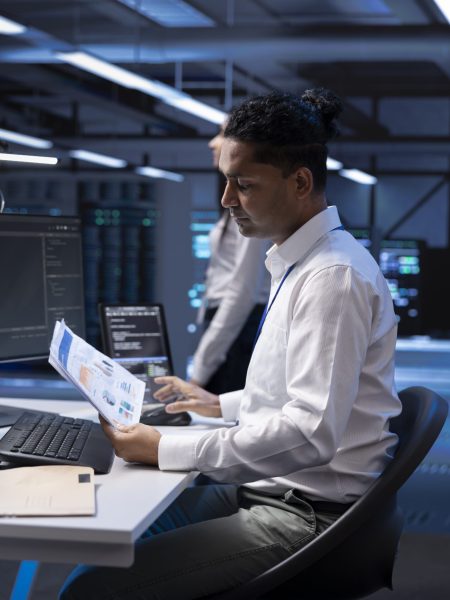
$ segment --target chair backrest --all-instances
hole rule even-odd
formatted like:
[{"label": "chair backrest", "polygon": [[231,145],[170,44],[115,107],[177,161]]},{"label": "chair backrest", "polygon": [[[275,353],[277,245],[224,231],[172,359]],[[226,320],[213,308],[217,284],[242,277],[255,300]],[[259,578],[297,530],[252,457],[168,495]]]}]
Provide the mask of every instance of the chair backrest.
[{"label": "chair backrest", "polygon": [[[376,571],[378,562],[386,555],[389,563],[388,574],[386,565],[382,565],[382,575],[373,576],[374,582],[367,581],[367,574],[357,582],[356,589],[360,584],[361,590],[355,589],[335,593],[332,598],[358,598],[389,584],[396,547],[401,532],[402,518],[396,507],[396,492],[406,481],[423,459],[435,441],[445,422],[448,411],[447,402],[431,390],[421,387],[411,387],[399,393],[402,404],[402,413],[391,421],[391,429],[399,435],[399,443],[394,458],[382,474],[359,500],[331,526],[306,546],[274,567],[239,587],[214,597],[221,600],[232,600],[256,598],[294,578],[299,580],[298,597],[309,598],[302,586],[302,576],[317,563],[327,568],[327,559],[334,551],[333,562],[337,555],[341,563],[354,566],[353,579],[358,578],[358,565],[354,561],[361,561],[362,566]],[[340,571],[331,567],[331,586],[336,572],[340,577]],[[346,543],[353,538],[356,543],[356,553],[354,543]],[[288,597],[281,592],[280,597]],[[324,573],[328,578],[330,573]]]}]

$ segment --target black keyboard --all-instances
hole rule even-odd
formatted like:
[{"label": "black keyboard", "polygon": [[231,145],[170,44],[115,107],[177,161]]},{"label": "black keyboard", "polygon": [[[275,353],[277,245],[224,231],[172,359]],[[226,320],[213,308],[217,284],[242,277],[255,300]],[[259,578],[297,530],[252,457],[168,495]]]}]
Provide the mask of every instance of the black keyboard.
[{"label": "black keyboard", "polygon": [[62,464],[94,467],[95,473],[106,473],[110,470],[114,456],[114,452],[100,425],[88,420],[61,416],[56,414],[25,411],[0,441],[0,459],[18,465],[31,465]]}]

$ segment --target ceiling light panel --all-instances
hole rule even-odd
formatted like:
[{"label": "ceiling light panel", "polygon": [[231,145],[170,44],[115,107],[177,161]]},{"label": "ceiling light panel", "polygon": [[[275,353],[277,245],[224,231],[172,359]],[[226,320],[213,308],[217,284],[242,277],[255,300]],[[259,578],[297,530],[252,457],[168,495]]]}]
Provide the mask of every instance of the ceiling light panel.
[{"label": "ceiling light panel", "polygon": [[59,59],[117,84],[131,89],[135,89],[145,94],[155,97],[172,106],[216,124],[223,124],[227,114],[195,99],[183,92],[156,80],[146,78],[81,51],[75,52],[59,52],[55,54]]},{"label": "ceiling light panel", "polygon": [[0,160],[3,161],[16,162],[25,163],[42,164],[53,165],[57,164],[58,160],[56,157],[43,156],[27,155],[22,155],[6,153],[0,153]]},{"label": "ceiling light panel", "polygon": [[184,180],[184,176],[181,174],[149,166],[136,167],[135,171],[137,174],[153,178],[161,178],[169,180],[176,182],[181,182]]},{"label": "ceiling light panel", "polygon": [[69,155],[73,158],[84,161],[99,164],[106,167],[115,168],[122,168],[126,167],[128,163],[125,160],[105,155],[81,149],[69,151]]},{"label": "ceiling light panel", "polygon": [[438,7],[440,11],[449,23],[450,23],[450,0],[434,0],[435,3]]},{"label": "ceiling light panel", "polygon": [[36,148],[40,148],[45,149],[53,147],[53,143],[51,141],[22,134],[13,131],[7,130],[0,128],[0,140],[5,140],[9,142]]},{"label": "ceiling light panel", "polygon": [[343,169],[339,171],[340,175],[346,178],[361,184],[366,185],[375,185],[377,182],[377,178],[374,176],[357,169]]},{"label": "ceiling light panel", "polygon": [[11,20],[4,17],[0,16],[0,34],[11,35],[19,35],[25,32],[27,28],[24,26]]},{"label": "ceiling light panel", "polygon": [[343,165],[343,163],[337,160],[330,157],[328,157],[326,163],[327,169],[330,170],[337,170],[342,169]]},{"label": "ceiling light panel", "polygon": [[226,118],[226,113],[218,109],[216,109],[202,102],[196,100],[186,95],[179,98],[171,98],[165,101],[166,103],[188,113],[192,114],[217,125],[222,125]]},{"label": "ceiling light panel", "polygon": [[146,17],[165,27],[215,27],[215,22],[203,13],[182,0],[117,0],[124,4]]}]

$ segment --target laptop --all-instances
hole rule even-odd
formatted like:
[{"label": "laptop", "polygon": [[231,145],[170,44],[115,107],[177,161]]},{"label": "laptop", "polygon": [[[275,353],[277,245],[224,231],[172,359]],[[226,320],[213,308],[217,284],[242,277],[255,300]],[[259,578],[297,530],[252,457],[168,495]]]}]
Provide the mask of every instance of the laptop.
[{"label": "laptop", "polygon": [[155,377],[174,374],[164,309],[162,304],[111,304],[101,303],[99,307],[103,352],[110,357],[118,362],[125,368],[145,383],[144,403],[141,422],[153,425],[188,425],[191,419],[188,413],[168,414],[161,403],[155,400],[153,394],[160,387],[155,382]]}]

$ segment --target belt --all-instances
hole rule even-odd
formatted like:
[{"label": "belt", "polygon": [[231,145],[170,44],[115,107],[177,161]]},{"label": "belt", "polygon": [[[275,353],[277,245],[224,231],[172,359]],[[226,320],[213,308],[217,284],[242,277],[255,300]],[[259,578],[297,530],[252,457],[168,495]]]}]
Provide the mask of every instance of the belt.
[{"label": "belt", "polygon": [[307,504],[313,509],[315,513],[330,513],[338,515],[344,514],[354,503],[341,503],[325,501],[313,501],[304,497],[296,490],[290,490],[283,496],[273,496],[241,487],[239,491],[244,503],[255,504],[263,504],[298,514],[298,505],[303,502]]},{"label": "belt", "polygon": [[344,514],[354,503],[339,503],[324,501],[318,501],[304,500],[311,505],[315,512],[326,512],[340,514]]}]

